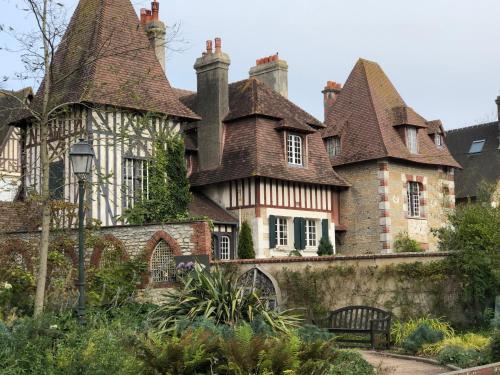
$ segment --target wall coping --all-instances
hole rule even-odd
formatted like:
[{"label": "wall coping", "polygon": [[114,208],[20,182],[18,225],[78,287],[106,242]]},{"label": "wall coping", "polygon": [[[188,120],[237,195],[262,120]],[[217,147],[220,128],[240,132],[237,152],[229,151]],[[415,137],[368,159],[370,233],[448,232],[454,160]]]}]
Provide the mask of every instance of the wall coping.
[{"label": "wall coping", "polygon": [[212,264],[218,264],[222,265],[227,264],[256,264],[279,263],[311,262],[330,262],[352,260],[366,260],[389,259],[423,258],[440,258],[448,256],[452,253],[450,252],[430,252],[422,253],[402,253],[380,254],[348,255],[317,256],[299,257],[298,256],[286,257],[261,258],[255,259],[238,259],[222,261],[213,261]]},{"label": "wall coping", "polygon": [[465,369],[449,372],[443,373],[442,375],[460,374],[465,375],[490,375],[499,374],[500,372],[500,362],[496,362],[496,363],[489,364],[482,366]]},{"label": "wall coping", "polygon": [[[98,227],[98,230],[109,229],[134,228],[135,227],[139,228],[140,227],[149,227],[169,225],[183,224],[204,223],[208,223],[208,220],[198,219],[191,220],[175,220],[169,221],[162,223],[138,224],[113,225],[107,226],[102,226]],[[36,230],[30,230],[10,231],[0,232],[0,235],[31,233],[41,233],[41,228]],[[63,230],[77,231],[79,229],[75,227],[76,228],[67,228]],[[51,233],[58,230],[50,230]]]}]

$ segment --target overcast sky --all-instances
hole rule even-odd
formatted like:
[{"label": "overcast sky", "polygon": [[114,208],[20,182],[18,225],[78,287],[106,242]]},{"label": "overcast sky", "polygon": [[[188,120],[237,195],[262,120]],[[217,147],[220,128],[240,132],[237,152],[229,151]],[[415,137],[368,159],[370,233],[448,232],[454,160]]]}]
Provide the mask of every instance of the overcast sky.
[{"label": "overcast sky", "polygon": [[[173,86],[194,90],[196,85],[193,64],[204,48],[205,40],[221,36],[223,50],[231,56],[230,82],[246,78],[256,59],[278,52],[289,65],[289,99],[323,121],[322,95],[321,90],[328,79],[344,83],[356,60],[361,57],[378,62],[409,105],[428,119],[441,119],[447,129],[496,120],[497,112],[494,100],[500,93],[500,0],[422,0],[418,1],[384,0],[253,0],[249,1],[213,0],[160,0],[160,18],[168,24],[181,23],[183,38],[189,42],[188,49],[181,53],[169,54],[167,62],[167,76]],[[22,0],[1,0],[0,24],[13,26],[20,30],[28,30],[32,28],[23,12],[15,8]],[[0,50],[0,76],[23,70],[17,55]],[[78,0],[58,0],[67,7],[69,18]],[[134,8],[149,7],[149,1],[133,0]],[[0,45],[13,44],[4,34],[0,34]],[[21,83],[10,81],[2,88],[17,88]]]}]

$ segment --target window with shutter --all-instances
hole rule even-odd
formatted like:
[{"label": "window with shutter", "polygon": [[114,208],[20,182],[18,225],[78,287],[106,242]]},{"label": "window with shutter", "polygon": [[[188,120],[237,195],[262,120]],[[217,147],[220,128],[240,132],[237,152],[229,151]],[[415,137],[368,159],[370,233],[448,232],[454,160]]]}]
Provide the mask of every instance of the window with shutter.
[{"label": "window with shutter", "polygon": [[322,238],[326,240],[329,240],[329,223],[328,219],[322,219],[322,223],[321,221],[322,227]]}]

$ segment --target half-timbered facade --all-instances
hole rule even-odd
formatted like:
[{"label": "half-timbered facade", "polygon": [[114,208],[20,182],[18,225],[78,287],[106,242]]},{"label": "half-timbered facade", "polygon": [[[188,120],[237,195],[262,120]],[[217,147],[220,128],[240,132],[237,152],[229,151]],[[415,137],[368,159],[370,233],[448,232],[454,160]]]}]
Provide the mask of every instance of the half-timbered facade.
[{"label": "half-timbered facade", "polygon": [[241,223],[246,220],[251,226],[257,258],[287,255],[296,250],[305,255],[316,255],[320,239],[325,238],[334,243],[335,231],[339,216],[339,192],[349,185],[332,170],[319,131],[324,125],[287,99],[286,63],[275,56],[259,60],[256,67],[252,68],[249,79],[229,84],[227,74],[230,61],[228,55],[222,52],[220,39],[215,39],[215,52],[212,41],[207,41],[207,50],[195,63],[198,84],[197,93],[178,92],[182,102],[202,116],[202,120],[185,128],[186,137],[194,143],[191,154],[193,169],[190,178],[194,190],[201,192],[233,215]]},{"label": "half-timbered facade", "polygon": [[[49,187],[53,198],[73,202],[77,201],[77,183],[69,161],[69,147],[81,137],[91,141],[95,156],[92,173],[88,181],[87,216],[107,226],[123,223],[121,217],[125,209],[132,206],[136,200],[148,195],[148,166],[152,157],[153,141],[158,134],[180,131],[182,125],[200,117],[181,103],[175,95],[155,54],[156,41],[148,39],[145,29],[147,20],[158,21],[158,2],[154,2],[154,14],[150,13],[148,19],[139,20],[129,0],[81,0],[52,61],[53,76],[49,106],[52,116],[49,128]],[[40,130],[33,118],[27,115],[19,124],[23,135],[23,156],[26,172],[23,181],[27,191],[36,192],[40,190]],[[44,84],[43,82],[33,102],[33,111],[39,111]]]},{"label": "half-timbered facade", "polygon": [[21,133],[19,129],[9,125],[21,108],[22,108],[32,99],[32,92],[31,88],[26,88],[18,91],[0,91],[0,201],[13,201],[19,193],[19,189],[21,177]]}]

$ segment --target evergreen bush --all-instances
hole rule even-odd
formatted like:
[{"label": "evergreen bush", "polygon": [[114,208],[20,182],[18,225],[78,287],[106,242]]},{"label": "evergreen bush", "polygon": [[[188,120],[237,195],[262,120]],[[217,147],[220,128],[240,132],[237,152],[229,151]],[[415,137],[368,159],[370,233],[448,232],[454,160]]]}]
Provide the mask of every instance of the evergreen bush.
[{"label": "evergreen bush", "polygon": [[403,343],[403,348],[407,351],[414,354],[420,351],[424,344],[430,344],[435,343],[443,339],[443,333],[439,331],[434,329],[426,324],[420,324],[417,328],[413,333],[409,335]]},{"label": "evergreen bush", "polygon": [[409,237],[408,233],[404,232],[403,233],[399,233],[395,238],[394,243],[394,251],[398,253],[415,252],[423,252],[423,250],[417,241]]},{"label": "evergreen bush", "polygon": [[255,252],[253,243],[252,234],[251,228],[247,221],[243,221],[240,231],[239,235],[238,248],[238,258],[243,259],[255,259]]},{"label": "evergreen bush", "polygon": [[490,350],[491,362],[500,362],[500,330],[496,330],[493,335],[492,338],[490,345]]},{"label": "evergreen bush", "polygon": [[452,364],[457,366],[461,368],[466,368],[478,366],[486,362],[484,354],[476,350],[472,349],[465,349],[460,347],[454,346],[447,346],[438,354],[437,359],[440,363],[445,364]]},{"label": "evergreen bush", "polygon": [[322,237],[319,244],[317,254],[320,256],[324,256],[333,255],[333,246],[329,239],[327,238]]}]

